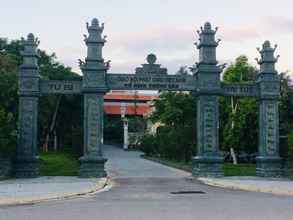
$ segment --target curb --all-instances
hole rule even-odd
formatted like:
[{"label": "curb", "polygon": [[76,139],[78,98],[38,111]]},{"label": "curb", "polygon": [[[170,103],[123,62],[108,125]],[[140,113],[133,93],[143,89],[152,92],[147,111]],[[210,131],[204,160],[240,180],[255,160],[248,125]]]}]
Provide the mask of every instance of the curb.
[{"label": "curb", "polygon": [[104,189],[108,184],[109,182],[109,178],[101,178],[96,184],[94,187],[89,188],[85,190],[82,190],[78,192],[68,193],[60,193],[58,194],[50,193],[46,195],[42,196],[37,196],[21,198],[10,199],[2,200],[0,199],[0,208],[2,207],[1,206],[5,206],[24,205],[28,205],[43,202],[49,201],[56,200],[68,199],[90,194],[94,194],[98,193]]},{"label": "curb", "polygon": [[293,196],[293,182],[289,182],[292,183],[292,187],[290,189],[286,188],[282,188],[281,186],[271,186],[267,184],[263,185],[264,186],[259,186],[253,183],[245,182],[245,179],[242,183],[238,181],[238,182],[227,180],[218,179],[204,178],[197,178],[197,180],[204,184],[211,186],[219,187],[228,189],[237,190],[241,190],[254,192],[269,193],[274,195],[285,196]]}]

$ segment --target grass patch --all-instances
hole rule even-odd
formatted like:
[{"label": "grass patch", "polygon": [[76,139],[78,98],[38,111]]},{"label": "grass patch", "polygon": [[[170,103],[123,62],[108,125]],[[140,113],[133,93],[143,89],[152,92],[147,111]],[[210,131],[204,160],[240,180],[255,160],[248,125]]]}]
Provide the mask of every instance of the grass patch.
[{"label": "grass patch", "polygon": [[40,175],[45,176],[77,176],[78,174],[79,167],[79,163],[77,159],[71,154],[66,152],[50,152],[46,153],[41,153],[40,156],[41,160],[40,169]]},{"label": "grass patch", "polygon": [[[256,176],[256,164],[240,164],[234,165],[231,163],[225,163],[224,162],[223,167],[224,176]],[[162,158],[153,157],[143,156],[144,158],[172,167],[190,172],[192,171],[192,166],[191,162],[187,163],[182,161],[175,161]]]},{"label": "grass patch", "polygon": [[235,165],[231,163],[225,163],[223,166],[224,175],[227,176],[256,176],[256,164],[239,164]]}]

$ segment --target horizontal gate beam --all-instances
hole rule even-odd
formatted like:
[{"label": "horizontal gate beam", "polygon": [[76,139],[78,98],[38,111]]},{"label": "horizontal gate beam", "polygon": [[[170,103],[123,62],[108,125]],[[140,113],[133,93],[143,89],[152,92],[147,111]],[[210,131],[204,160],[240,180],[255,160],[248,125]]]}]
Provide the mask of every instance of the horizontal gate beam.
[{"label": "horizontal gate beam", "polygon": [[156,90],[179,91],[190,91],[195,90],[196,86],[196,80],[194,76],[189,75],[185,76],[179,75],[173,75],[151,74],[107,74],[107,85],[110,90]]},{"label": "horizontal gate beam", "polygon": [[[196,91],[197,86],[195,77],[190,75],[183,76],[179,75],[170,75],[148,74],[107,74],[106,77],[107,86],[109,90],[155,90],[178,91]],[[40,91],[42,95],[51,94],[82,94],[82,81],[76,80],[40,80]],[[258,97],[258,88],[256,84],[239,84],[241,83],[225,84],[223,83],[221,86],[221,91],[219,95],[226,96]]]},{"label": "horizontal gate beam", "polygon": [[82,82],[81,80],[69,80],[71,81],[65,80],[41,80],[40,83],[40,88],[41,94],[81,94],[82,90],[81,88]]},{"label": "horizontal gate beam", "polygon": [[257,97],[258,95],[258,88],[256,84],[247,84],[234,83],[230,84],[222,84],[221,86],[222,90],[222,94],[220,95],[227,96],[233,96],[252,97]]}]

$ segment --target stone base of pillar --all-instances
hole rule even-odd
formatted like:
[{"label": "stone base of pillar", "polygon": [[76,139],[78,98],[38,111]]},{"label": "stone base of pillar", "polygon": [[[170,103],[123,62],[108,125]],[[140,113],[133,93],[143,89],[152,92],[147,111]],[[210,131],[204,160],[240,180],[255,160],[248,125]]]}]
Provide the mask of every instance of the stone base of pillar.
[{"label": "stone base of pillar", "polygon": [[84,156],[79,159],[81,164],[80,166],[79,177],[84,178],[97,178],[106,177],[107,175],[106,171],[105,170],[105,163],[108,160],[100,156],[96,156],[86,155],[88,156]]},{"label": "stone base of pillar", "polygon": [[39,158],[34,158],[30,159],[17,159],[15,163],[15,177],[18,178],[35,178],[39,176]]},{"label": "stone base of pillar", "polygon": [[257,157],[256,160],[257,166],[256,171],[256,175],[260,177],[281,177],[284,175],[283,168],[282,159],[279,157]]},{"label": "stone base of pillar", "polygon": [[219,177],[223,176],[222,166],[223,162],[223,158],[222,157],[218,157],[216,156],[212,157],[196,156],[198,157],[194,157],[192,161],[192,175],[195,177]]}]

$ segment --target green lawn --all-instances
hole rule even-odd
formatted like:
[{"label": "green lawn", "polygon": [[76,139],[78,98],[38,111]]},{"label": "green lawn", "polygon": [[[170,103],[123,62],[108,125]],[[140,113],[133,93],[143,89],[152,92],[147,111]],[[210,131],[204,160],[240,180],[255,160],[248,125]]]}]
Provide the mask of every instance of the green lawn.
[{"label": "green lawn", "polygon": [[[223,166],[223,171],[225,176],[255,176],[256,174],[256,165],[254,164],[240,164],[234,165],[231,163],[224,163]],[[171,161],[166,159],[151,157],[145,157],[144,155],[144,158],[157,162],[162,164],[180,169],[191,172],[191,162],[189,163],[187,163],[179,161]]]},{"label": "green lawn", "polygon": [[48,153],[41,153],[40,156],[41,160],[40,169],[40,175],[45,176],[78,176],[79,164],[78,160],[73,157],[70,153],[58,152],[50,152]]},{"label": "green lawn", "polygon": [[234,165],[231,163],[225,163],[223,166],[224,175],[227,176],[256,176],[256,164],[240,164]]}]

